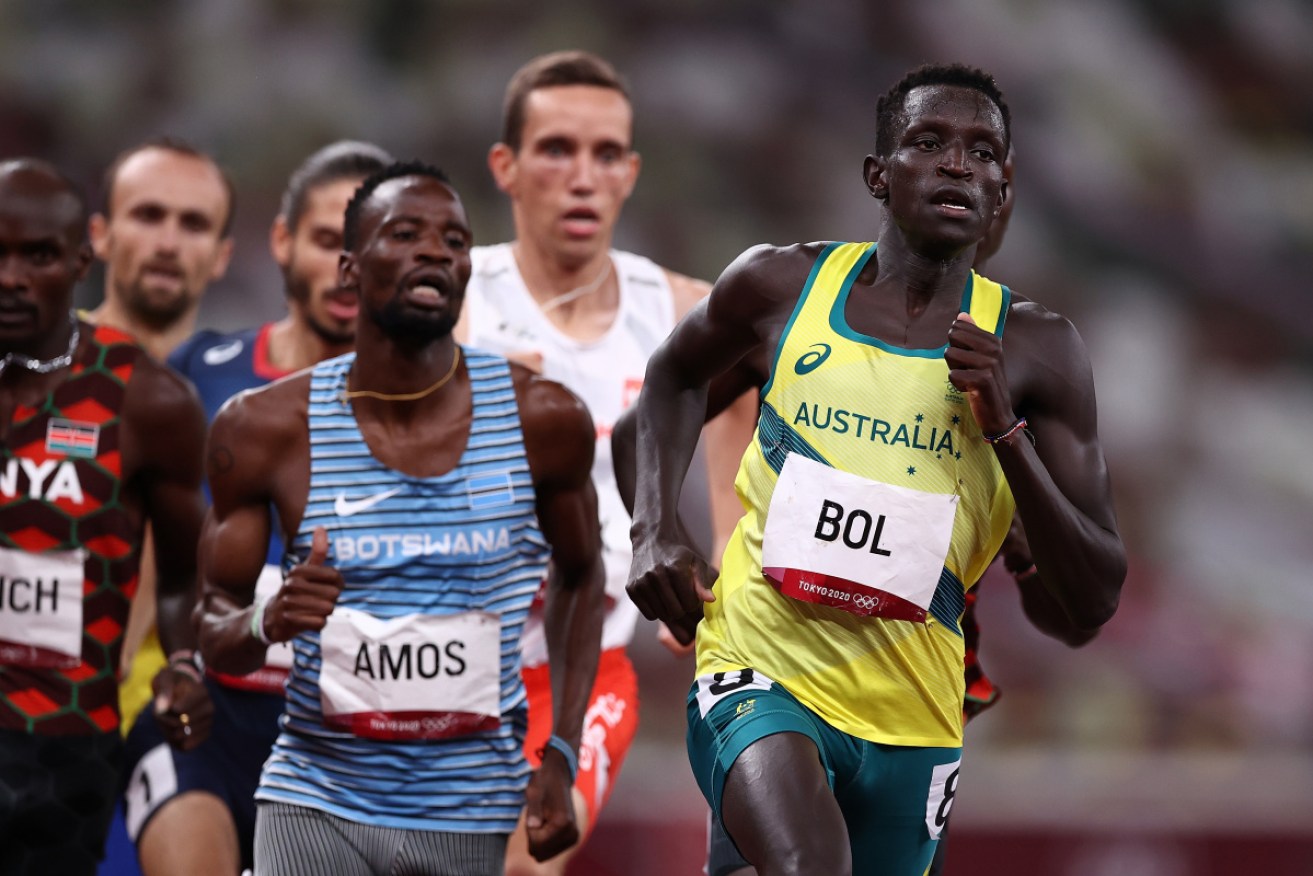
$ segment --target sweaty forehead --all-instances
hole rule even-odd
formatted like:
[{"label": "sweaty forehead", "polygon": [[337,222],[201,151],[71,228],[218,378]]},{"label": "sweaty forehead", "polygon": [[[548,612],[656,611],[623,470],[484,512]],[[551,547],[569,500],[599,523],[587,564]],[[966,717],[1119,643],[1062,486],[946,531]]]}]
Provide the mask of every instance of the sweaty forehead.
[{"label": "sweaty forehead", "polygon": [[390,219],[404,217],[427,218],[439,216],[447,217],[453,214],[461,223],[465,222],[463,206],[458,196],[449,186],[434,178],[423,176],[406,176],[386,180],[375,189],[369,199],[370,211],[382,222]]},{"label": "sweaty forehead", "polygon": [[962,86],[936,84],[920,86],[909,90],[904,105],[904,119],[908,127],[922,120],[941,120],[992,128],[1001,139],[1005,136],[1004,123],[1001,111],[991,98],[976,89]]}]

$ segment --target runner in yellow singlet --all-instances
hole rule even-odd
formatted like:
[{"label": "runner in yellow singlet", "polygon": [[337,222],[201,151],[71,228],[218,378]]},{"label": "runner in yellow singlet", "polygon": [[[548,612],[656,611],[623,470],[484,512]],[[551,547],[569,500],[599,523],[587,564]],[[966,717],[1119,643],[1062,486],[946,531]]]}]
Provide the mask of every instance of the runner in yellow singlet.
[{"label": "runner in yellow singlet", "polygon": [[[1069,321],[970,271],[975,249],[1003,202],[1010,113],[989,75],[956,65],[920,68],[895,85],[878,104],[876,155],[866,158],[864,180],[890,214],[877,243],[756,247],[741,256],[653,358],[638,409],[638,480],[630,595],[647,616],[663,620],[686,639],[697,626],[698,677],[689,698],[689,750],[699,784],[736,845],[760,873],[853,873],[922,876],[956,791],[961,740],[963,642],[959,622],[966,594],[1003,543],[1015,506],[1030,536],[1041,580],[1076,627],[1095,630],[1114,613],[1126,567],[1097,431],[1092,377],[1083,344]],[[708,382],[735,366],[756,368],[763,378],[762,415],[735,484],[746,509],[709,592],[705,564],[679,538],[674,502],[706,407]]]}]

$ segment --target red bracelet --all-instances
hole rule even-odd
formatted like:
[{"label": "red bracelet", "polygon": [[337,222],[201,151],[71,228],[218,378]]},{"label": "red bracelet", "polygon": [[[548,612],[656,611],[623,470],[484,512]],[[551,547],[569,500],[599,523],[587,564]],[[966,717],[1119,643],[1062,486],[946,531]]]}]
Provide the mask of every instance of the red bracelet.
[{"label": "red bracelet", "polygon": [[[1008,439],[1018,432],[1026,429],[1028,423],[1025,417],[1021,417],[1004,432],[994,436],[982,434],[983,440],[991,444],[997,444],[1001,442],[1011,443]],[[1031,434],[1027,431],[1027,437]]]}]

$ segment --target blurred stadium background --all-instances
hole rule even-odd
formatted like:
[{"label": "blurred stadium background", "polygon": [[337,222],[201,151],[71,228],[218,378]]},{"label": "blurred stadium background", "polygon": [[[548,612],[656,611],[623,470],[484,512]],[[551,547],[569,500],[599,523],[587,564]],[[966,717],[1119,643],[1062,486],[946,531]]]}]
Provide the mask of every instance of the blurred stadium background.
[{"label": "blurred stadium background", "polygon": [[[205,300],[202,324],[231,329],[282,314],[280,280],[267,253],[267,230],[288,172],[311,150],[336,137],[363,138],[446,167],[464,196],[480,242],[509,237],[509,213],[488,178],[483,157],[499,131],[500,94],[510,74],[536,52],[575,46],[601,52],[630,77],[644,170],[617,242],[694,276],[709,277],[754,242],[872,238],[879,218],[859,179],[862,158],[873,149],[875,99],[904,69],[926,60],[962,60],[995,72],[1015,113],[1018,208],[992,276],[1072,317],[1092,350],[1105,440],[1132,565],[1120,612],[1092,645],[1072,653],[1028,629],[1006,576],[983,582],[984,663],[1005,692],[999,705],[970,728],[949,870],[957,875],[1152,876],[1313,873],[1313,473],[1307,455],[1313,427],[1313,321],[1306,310],[1313,257],[1313,11],[1307,0],[884,0],[716,0],[559,0],[555,2],[384,0],[8,0],[0,5],[0,156],[35,154],[53,159],[98,195],[100,171],[118,150],[152,134],[179,134],[216,153],[238,183],[236,264]],[[578,874],[678,876],[700,872],[705,813],[683,757],[683,702],[692,664],[672,660],[643,628],[636,650],[645,692],[641,737]],[[99,276],[82,286],[79,303],[99,300]]]}]

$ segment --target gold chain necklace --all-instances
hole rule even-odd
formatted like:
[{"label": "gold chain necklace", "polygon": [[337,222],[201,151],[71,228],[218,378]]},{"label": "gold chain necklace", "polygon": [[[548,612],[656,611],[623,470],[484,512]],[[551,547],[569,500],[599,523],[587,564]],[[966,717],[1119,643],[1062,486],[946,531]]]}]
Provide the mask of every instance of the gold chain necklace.
[{"label": "gold chain necklace", "polygon": [[400,394],[390,394],[369,390],[343,390],[340,395],[341,399],[344,403],[352,399],[363,397],[367,397],[383,401],[411,401],[423,398],[433,393],[447,383],[454,376],[461,357],[461,348],[456,346],[451,365],[449,371],[432,385],[422,390],[416,392]]}]

